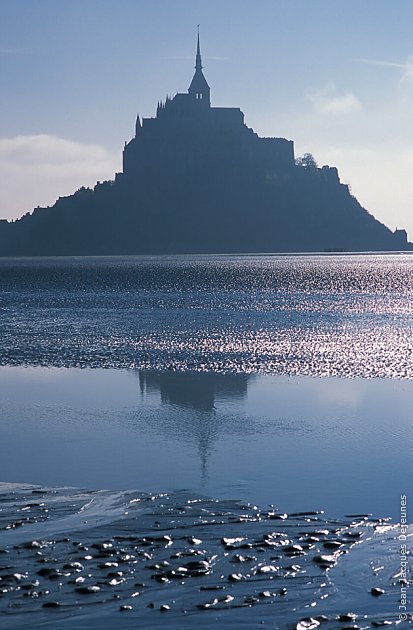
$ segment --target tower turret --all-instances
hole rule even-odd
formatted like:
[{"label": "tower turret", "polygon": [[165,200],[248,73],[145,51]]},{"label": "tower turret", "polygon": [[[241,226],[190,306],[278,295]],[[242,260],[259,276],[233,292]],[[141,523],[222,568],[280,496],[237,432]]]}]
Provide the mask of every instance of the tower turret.
[{"label": "tower turret", "polygon": [[201,105],[208,107],[210,107],[210,88],[206,80],[202,70],[202,62],[200,48],[199,26],[198,29],[197,46],[196,59],[195,72],[188,90],[189,95]]},{"label": "tower turret", "polygon": [[141,123],[139,114],[137,114],[137,116],[135,126],[135,137],[136,137],[141,129]]}]

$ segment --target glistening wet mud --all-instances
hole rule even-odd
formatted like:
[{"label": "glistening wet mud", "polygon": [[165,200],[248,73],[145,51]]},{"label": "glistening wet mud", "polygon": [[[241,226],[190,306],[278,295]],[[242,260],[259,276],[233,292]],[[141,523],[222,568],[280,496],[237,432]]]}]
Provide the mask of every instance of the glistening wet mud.
[{"label": "glistening wet mud", "polygon": [[151,627],[188,628],[198,627],[251,628],[369,628],[399,623],[398,599],[400,595],[397,549],[398,528],[383,520],[371,519],[370,515],[349,515],[337,520],[316,512],[286,514],[272,506],[266,509],[233,501],[215,500],[183,492],[168,494],[57,489],[1,484],[0,490],[0,620],[2,628],[46,627],[75,628]]}]

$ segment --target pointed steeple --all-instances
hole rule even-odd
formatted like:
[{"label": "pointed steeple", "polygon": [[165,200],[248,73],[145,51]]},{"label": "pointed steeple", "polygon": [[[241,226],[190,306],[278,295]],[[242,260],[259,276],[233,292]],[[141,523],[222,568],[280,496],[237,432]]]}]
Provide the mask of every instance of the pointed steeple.
[{"label": "pointed steeple", "polygon": [[196,62],[195,69],[198,70],[202,70],[202,64],[200,48],[200,39],[199,30],[199,26],[198,24],[197,44]]},{"label": "pointed steeple", "polygon": [[195,72],[188,90],[189,95],[203,107],[210,107],[210,88],[206,80],[202,70],[203,69],[200,48],[199,24],[198,24],[197,46],[196,59]]}]

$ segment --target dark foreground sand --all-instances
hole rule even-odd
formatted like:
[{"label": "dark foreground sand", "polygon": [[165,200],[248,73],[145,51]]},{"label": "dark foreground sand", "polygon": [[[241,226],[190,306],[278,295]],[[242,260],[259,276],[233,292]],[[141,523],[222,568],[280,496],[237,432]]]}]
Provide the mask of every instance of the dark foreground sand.
[{"label": "dark foreground sand", "polygon": [[230,501],[216,501],[184,492],[156,495],[127,492],[100,491],[96,492],[4,484],[0,488],[0,625],[2,629],[43,627],[72,629],[117,628],[254,628],[305,629],[370,628],[391,625],[411,626],[408,604],[404,621],[399,599],[408,589],[401,573],[399,528],[384,520],[373,520],[367,515],[351,515],[332,520],[320,513],[285,514],[275,508],[263,509]]}]

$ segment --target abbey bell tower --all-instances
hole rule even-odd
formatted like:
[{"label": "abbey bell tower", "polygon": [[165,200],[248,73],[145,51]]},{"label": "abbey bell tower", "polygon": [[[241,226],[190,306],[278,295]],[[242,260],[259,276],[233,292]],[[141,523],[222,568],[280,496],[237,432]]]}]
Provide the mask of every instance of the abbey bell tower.
[{"label": "abbey bell tower", "polygon": [[211,106],[210,88],[203,72],[200,44],[199,28],[196,50],[195,71],[187,92],[178,92],[173,98],[167,96],[164,102],[159,100],[155,117],[143,118],[137,117],[134,137],[124,145],[122,178],[132,186],[139,185],[144,186],[143,182],[156,181],[158,172],[173,173],[198,169],[196,177],[202,179],[218,163],[232,173],[236,164],[254,164],[254,169],[261,169],[263,173],[272,172],[277,168],[294,166],[294,154],[293,143],[283,138],[261,138],[245,125],[243,112],[239,108]]},{"label": "abbey bell tower", "polygon": [[206,80],[202,70],[202,63],[200,49],[199,28],[198,30],[197,46],[196,59],[195,72],[188,90],[188,93],[192,99],[198,101],[200,105],[204,105],[206,107],[210,107],[210,88]]}]

